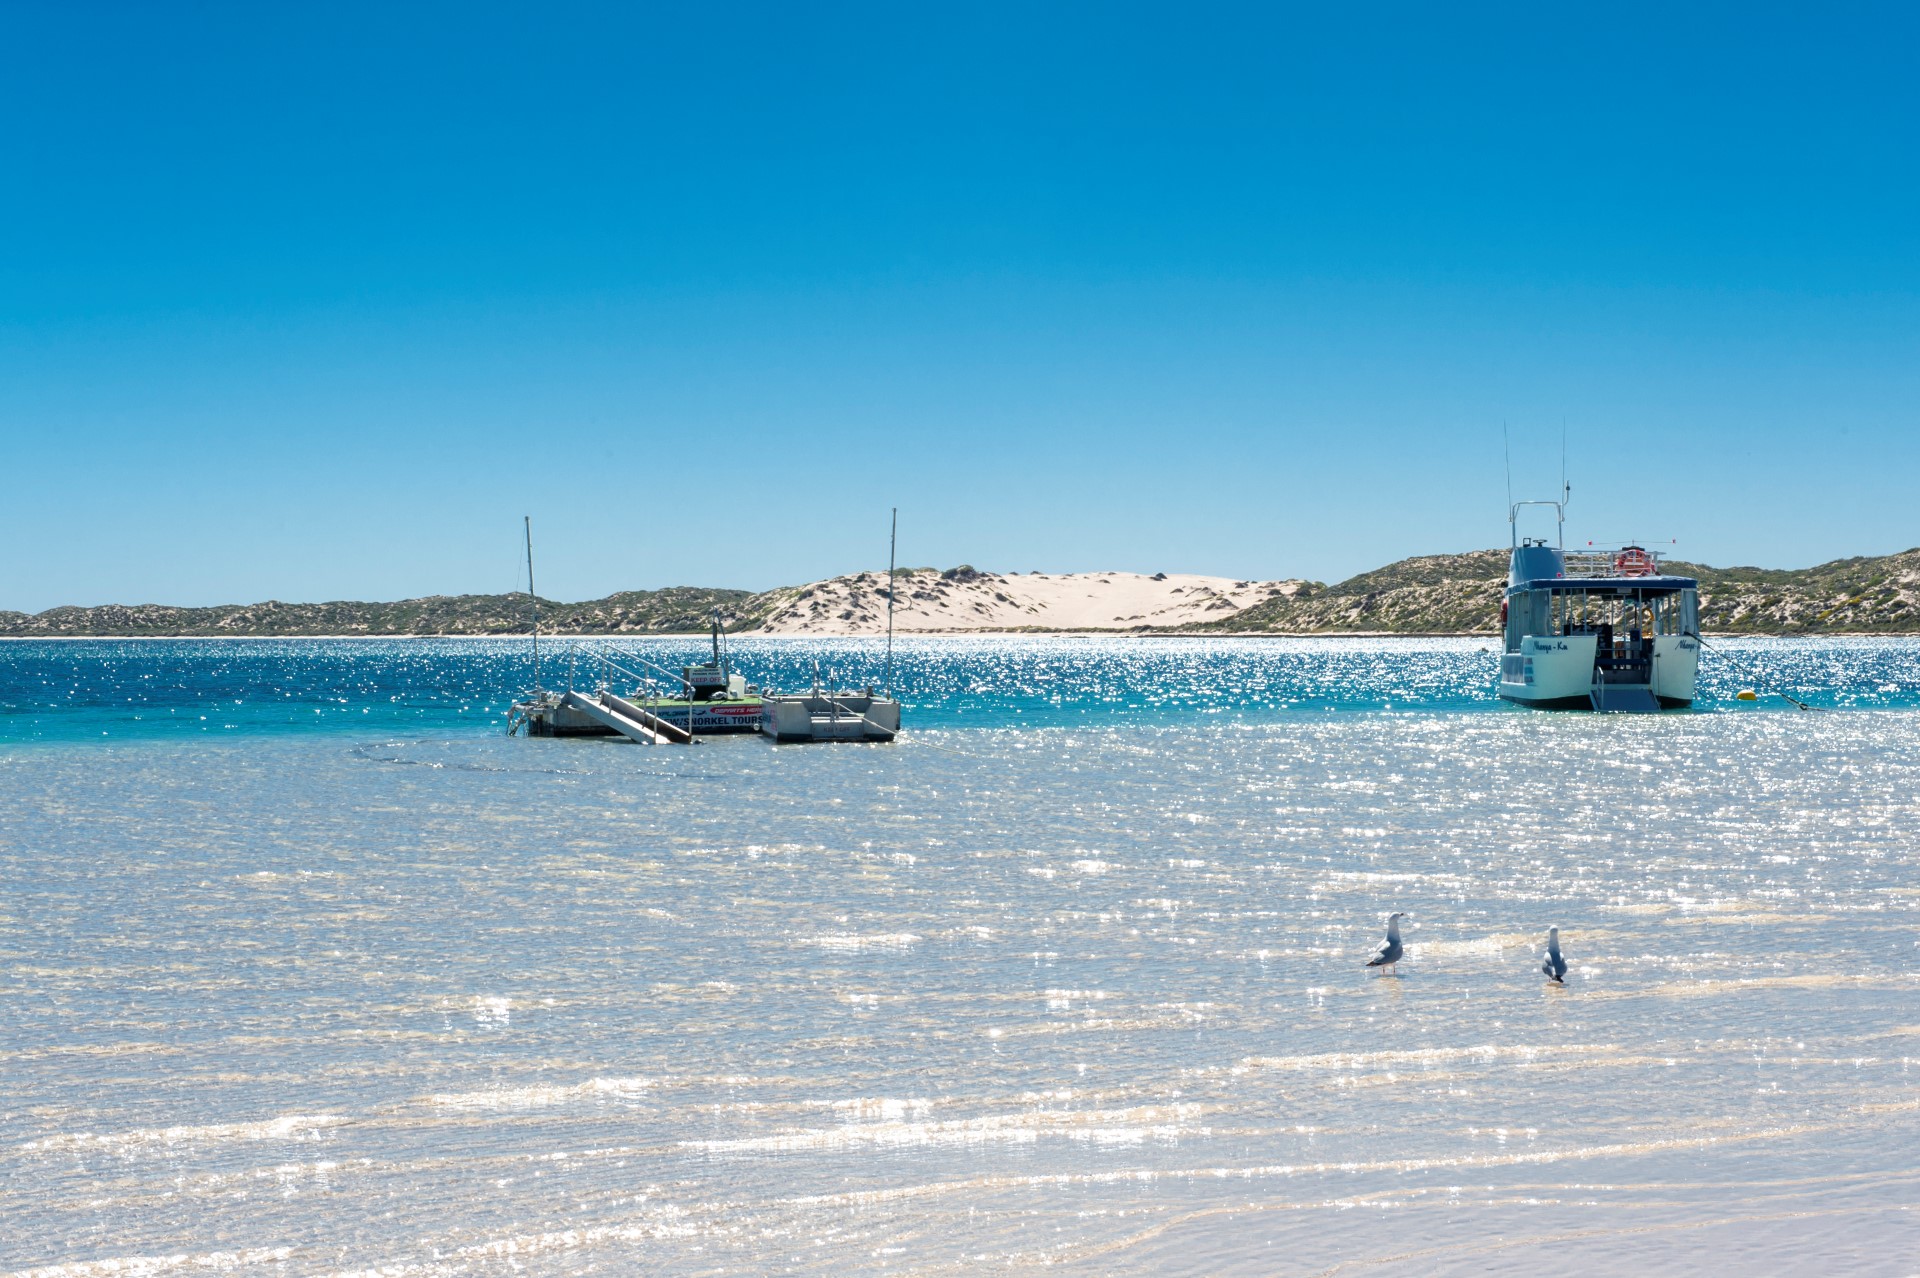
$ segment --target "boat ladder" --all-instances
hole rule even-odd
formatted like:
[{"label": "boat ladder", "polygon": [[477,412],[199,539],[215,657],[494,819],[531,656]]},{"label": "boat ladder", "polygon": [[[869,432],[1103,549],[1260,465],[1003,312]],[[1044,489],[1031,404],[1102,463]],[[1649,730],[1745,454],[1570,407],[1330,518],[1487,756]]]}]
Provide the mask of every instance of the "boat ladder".
[{"label": "boat ladder", "polygon": [[689,744],[693,738],[689,732],[610,692],[603,691],[596,694],[586,694],[570,690],[565,695],[563,703],[640,744]]}]

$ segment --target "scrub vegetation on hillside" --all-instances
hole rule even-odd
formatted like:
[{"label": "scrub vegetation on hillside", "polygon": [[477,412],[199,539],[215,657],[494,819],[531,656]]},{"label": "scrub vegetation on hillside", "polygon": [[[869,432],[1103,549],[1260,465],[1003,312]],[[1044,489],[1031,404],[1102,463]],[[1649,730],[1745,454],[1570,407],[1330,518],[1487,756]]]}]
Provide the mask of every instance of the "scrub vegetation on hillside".
[{"label": "scrub vegetation on hillside", "polygon": [[[1502,549],[1461,554],[1413,557],[1330,586],[1312,586],[1290,597],[1277,597],[1204,627],[1208,630],[1297,634],[1378,633],[1401,634],[1497,634],[1509,555]],[[1888,556],[1848,558],[1805,569],[1716,568],[1676,560],[1662,564],[1665,572],[1699,579],[1702,629],[1709,633],[1790,634],[1849,633],[1920,634],[1920,548]]]},{"label": "scrub vegetation on hillside", "polygon": [[[1073,628],[1139,633],[1408,634],[1495,634],[1505,578],[1505,550],[1412,557],[1331,585],[1314,582],[1230,582],[1205,594],[1205,611],[1228,615],[1176,625],[1153,625],[1151,615],[1115,616],[1111,625]],[[530,612],[526,594],[439,596],[388,603],[259,604],[188,608],[159,605],[62,607],[35,614],[0,612],[0,637],[404,635],[507,635],[528,633]],[[1665,570],[1700,580],[1702,629],[1709,633],[1783,634],[1920,634],[1920,548],[1886,556],[1843,559],[1805,569],[1716,568],[1674,561]],[[692,587],[623,592],[579,604],[540,600],[542,631],[579,634],[700,633],[716,608],[730,631],[746,634],[765,627],[785,633],[817,611],[823,625],[842,620],[870,630],[885,616],[885,574],[866,574],[762,592]],[[980,598],[954,596],[956,629],[1042,630],[1016,606],[1022,578],[963,569],[901,571],[902,601],[949,592],[984,592]],[[1070,574],[1099,586],[1127,574]]]}]

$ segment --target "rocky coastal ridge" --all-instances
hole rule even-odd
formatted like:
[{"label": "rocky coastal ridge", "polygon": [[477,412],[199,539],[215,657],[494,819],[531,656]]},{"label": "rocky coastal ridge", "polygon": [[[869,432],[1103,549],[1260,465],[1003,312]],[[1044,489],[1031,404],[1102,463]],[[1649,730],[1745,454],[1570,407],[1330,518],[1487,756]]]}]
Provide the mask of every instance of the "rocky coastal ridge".
[{"label": "rocky coastal ridge", "polygon": [[[1490,635],[1496,633],[1507,558],[1505,550],[1412,557],[1332,585],[1302,580],[1248,581],[1188,574],[989,572],[970,567],[906,569],[899,574],[895,625],[898,633],[1003,633],[1044,632]],[[0,637],[260,637],[316,635],[514,635],[528,631],[528,599],[524,594],[439,596],[393,602],[264,603],[196,608],[150,605],[53,608],[37,614],[0,611]],[[1710,633],[1783,634],[1920,634],[1920,548],[1886,556],[1843,559],[1805,569],[1716,568],[1674,561],[1667,568],[1701,582],[1703,629]],[[543,631],[566,634],[660,634],[700,632],[715,608],[733,633],[833,636],[879,633],[885,626],[886,574],[865,572],[761,592],[693,587],[623,592],[587,602],[539,601]]]},{"label": "rocky coastal ridge", "polygon": [[[1489,550],[1459,554],[1414,557],[1326,587],[1315,584],[1286,597],[1271,599],[1209,625],[1208,629],[1245,633],[1332,634],[1497,634],[1509,552]],[[1920,634],[1920,548],[1892,555],[1843,559],[1805,569],[1718,568],[1681,561],[1665,561],[1663,571],[1699,579],[1702,630],[1712,634]]]}]

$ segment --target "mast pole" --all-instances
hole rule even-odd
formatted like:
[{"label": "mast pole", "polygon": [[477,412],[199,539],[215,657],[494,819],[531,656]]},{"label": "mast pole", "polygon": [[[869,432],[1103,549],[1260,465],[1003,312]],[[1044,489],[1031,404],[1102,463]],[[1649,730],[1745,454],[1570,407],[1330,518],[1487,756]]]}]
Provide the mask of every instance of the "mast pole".
[{"label": "mast pole", "polygon": [[538,642],[538,604],[534,586],[533,563],[531,545],[530,515],[524,516],[525,539],[528,575],[528,591],[532,616],[532,643],[536,693],[541,690],[540,665]]},{"label": "mast pole", "polygon": [[892,673],[893,624],[897,535],[897,508],[893,508],[891,517],[889,563],[889,576],[885,681],[886,690],[889,697],[893,696]]},{"label": "mast pole", "polygon": [[1510,548],[1517,548],[1517,508],[1513,503],[1511,473],[1511,454],[1510,437],[1507,424],[1503,419],[1502,429],[1503,439],[1503,456],[1505,471],[1507,500],[1509,508],[1510,538]]},{"label": "mast pole", "polygon": [[1562,485],[1559,511],[1560,519],[1560,547],[1564,552],[1564,506],[1570,502],[1570,486],[1567,480],[1567,430],[1566,421],[1563,414],[1561,473]]}]

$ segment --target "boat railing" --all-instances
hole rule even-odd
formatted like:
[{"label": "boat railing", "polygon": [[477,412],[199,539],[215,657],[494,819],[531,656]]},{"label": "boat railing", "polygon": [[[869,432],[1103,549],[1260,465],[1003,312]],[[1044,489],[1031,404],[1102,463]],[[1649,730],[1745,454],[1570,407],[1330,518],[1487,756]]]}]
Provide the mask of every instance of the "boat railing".
[{"label": "boat railing", "polygon": [[[813,683],[810,692],[784,695],[809,701],[824,703],[827,708],[826,718],[837,725],[842,719],[857,720],[890,740],[899,729],[887,727],[849,702],[851,698],[860,697],[866,701],[868,709],[872,709],[876,701],[891,699],[891,692],[879,693],[874,685],[868,685],[863,692],[843,691],[839,688],[835,674],[830,668],[823,672],[820,661],[814,660]],[[769,701],[780,699],[782,695],[769,688],[766,692]],[[814,708],[809,704],[809,713],[814,714]]]},{"label": "boat railing", "polygon": [[1657,553],[1636,547],[1632,547],[1618,551],[1569,551],[1564,553],[1564,576],[1569,579],[1591,579],[1648,576],[1659,575]]},{"label": "boat railing", "polygon": [[630,660],[648,668],[657,674],[642,674],[623,665],[594,648],[576,643],[571,648],[569,668],[569,687],[573,685],[575,674],[575,664],[581,656],[593,663],[597,683],[603,686],[611,683],[610,673],[625,676],[634,686],[645,688],[650,696],[659,697],[659,684],[662,677],[669,686],[682,685],[691,698],[691,689],[683,675],[668,669],[637,655],[626,654]]}]

